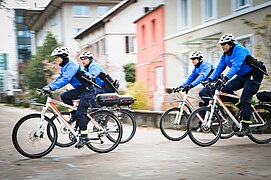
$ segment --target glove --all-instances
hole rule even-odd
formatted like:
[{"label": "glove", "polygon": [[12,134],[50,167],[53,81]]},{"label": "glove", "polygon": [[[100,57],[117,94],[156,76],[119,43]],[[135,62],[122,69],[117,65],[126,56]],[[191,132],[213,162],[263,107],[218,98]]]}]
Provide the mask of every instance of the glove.
[{"label": "glove", "polygon": [[172,89],[173,91],[173,93],[178,93],[183,87],[184,86],[180,86]]},{"label": "glove", "polygon": [[222,77],[220,80],[219,78],[215,85],[215,87],[219,88],[225,85],[226,83],[229,79],[227,76],[222,76]]},{"label": "glove", "polygon": [[212,82],[213,81],[209,78],[205,81],[201,82],[201,84],[205,87],[211,84]]},{"label": "glove", "polygon": [[46,86],[45,85],[42,89],[43,93],[46,94],[51,94],[51,90],[50,87]]},{"label": "glove", "polygon": [[182,91],[183,92],[189,93],[187,92],[194,87],[193,86],[192,84],[191,84],[186,86],[185,86]]}]

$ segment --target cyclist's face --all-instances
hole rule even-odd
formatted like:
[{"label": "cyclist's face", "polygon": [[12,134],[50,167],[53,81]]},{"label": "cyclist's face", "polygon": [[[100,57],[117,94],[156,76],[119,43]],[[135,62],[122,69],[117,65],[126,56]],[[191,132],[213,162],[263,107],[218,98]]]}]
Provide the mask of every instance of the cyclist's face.
[{"label": "cyclist's face", "polygon": [[192,58],[191,60],[193,65],[195,66],[196,65],[199,63],[199,59],[197,58]]},{"label": "cyclist's face", "polygon": [[80,58],[81,62],[82,62],[83,66],[87,66],[88,65],[90,61],[89,62],[89,58],[83,57],[84,58]]},{"label": "cyclist's face", "polygon": [[63,59],[59,56],[55,56],[55,61],[58,65],[62,63]]},{"label": "cyclist's face", "polygon": [[219,45],[221,45],[223,52],[228,52],[229,48],[230,50],[230,45],[226,43],[222,43]]}]

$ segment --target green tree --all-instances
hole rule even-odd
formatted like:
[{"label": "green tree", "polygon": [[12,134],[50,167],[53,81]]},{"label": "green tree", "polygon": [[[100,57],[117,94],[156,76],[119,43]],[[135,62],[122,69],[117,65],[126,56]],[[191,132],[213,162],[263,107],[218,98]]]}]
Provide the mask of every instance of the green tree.
[{"label": "green tree", "polygon": [[149,109],[148,104],[149,103],[148,100],[147,88],[144,82],[141,82],[137,81],[135,82],[130,84],[130,86],[128,88],[128,94],[133,96],[135,99],[136,100],[134,104],[132,105],[134,109],[140,109],[142,110]]},{"label": "green tree", "polygon": [[49,62],[53,62],[54,58],[50,56],[51,52],[53,51],[55,47],[59,46],[59,45],[51,32],[49,32],[46,37],[45,40],[44,44],[40,47],[37,48],[37,52],[36,55],[33,55],[28,63],[26,68],[24,72],[23,71],[24,81],[24,85],[28,87],[30,89],[34,89],[42,87],[47,84],[46,79],[47,76],[50,76],[54,73],[44,67],[44,60],[49,60]]},{"label": "green tree", "polygon": [[130,63],[128,64],[127,64],[123,66],[125,74],[125,78],[126,82],[133,82],[131,83],[135,82],[135,65],[134,63]]}]

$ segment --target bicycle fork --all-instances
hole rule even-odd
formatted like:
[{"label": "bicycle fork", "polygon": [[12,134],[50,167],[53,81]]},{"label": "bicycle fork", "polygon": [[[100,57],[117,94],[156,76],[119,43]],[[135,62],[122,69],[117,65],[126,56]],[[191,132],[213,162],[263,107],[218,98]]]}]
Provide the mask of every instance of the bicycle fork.
[{"label": "bicycle fork", "polygon": [[181,119],[183,114],[184,108],[184,106],[186,102],[187,95],[185,95],[183,99],[184,99],[181,103],[178,108],[180,108],[180,110],[177,114],[176,116],[173,124],[176,125],[180,125]]}]

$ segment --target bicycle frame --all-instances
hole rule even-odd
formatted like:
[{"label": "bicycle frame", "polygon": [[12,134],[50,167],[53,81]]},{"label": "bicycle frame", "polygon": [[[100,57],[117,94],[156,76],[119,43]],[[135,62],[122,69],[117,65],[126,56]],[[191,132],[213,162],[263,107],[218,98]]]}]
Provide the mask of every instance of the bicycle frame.
[{"label": "bicycle frame", "polygon": [[183,95],[181,94],[183,93],[179,93],[182,95],[183,98],[182,100],[179,100],[175,102],[180,102],[178,106],[179,109],[180,107],[180,111],[175,118],[174,123],[174,124],[178,124],[176,125],[180,124],[181,118],[182,114],[183,116],[184,106],[187,105],[190,110],[193,111],[195,110],[195,108],[189,100],[190,97],[190,99],[194,99],[196,98],[189,96],[186,92],[185,95]]},{"label": "bicycle frame", "polygon": [[[41,118],[38,124],[37,129],[37,134],[39,137],[41,130],[42,126],[46,112],[48,109],[49,108],[52,110],[48,110],[60,118],[58,118],[65,126],[77,139],[78,142],[79,135],[68,122],[64,116],[63,116],[55,105],[59,105],[75,110],[78,108],[75,106],[71,106],[59,101],[53,99],[49,97],[47,97],[46,103],[43,107],[41,111]],[[97,134],[104,130],[102,126],[100,126],[98,122],[95,121],[92,117],[87,114],[87,115],[90,120],[99,131],[98,132],[94,132]]]},{"label": "bicycle frame", "polygon": [[[215,93],[213,98],[210,102],[208,106],[211,107],[211,111],[209,116],[207,113],[207,116],[205,115],[203,122],[206,126],[210,127],[211,123],[211,119],[213,115],[215,109],[215,105],[217,104],[221,105],[227,114],[230,118],[240,130],[242,127],[242,123],[240,123],[230,111],[225,104],[221,99],[220,96],[222,95],[228,97],[239,99],[240,99],[240,97],[235,95],[230,94],[222,92],[217,89],[216,88]],[[251,103],[251,107],[259,119],[260,119],[261,123],[262,124],[252,124],[248,126],[250,127],[254,127],[261,126],[265,125],[265,123],[261,116],[258,113],[253,105]],[[221,114],[222,118],[226,119]],[[256,119],[256,117],[253,118]],[[253,115],[255,116],[254,113]]]}]

